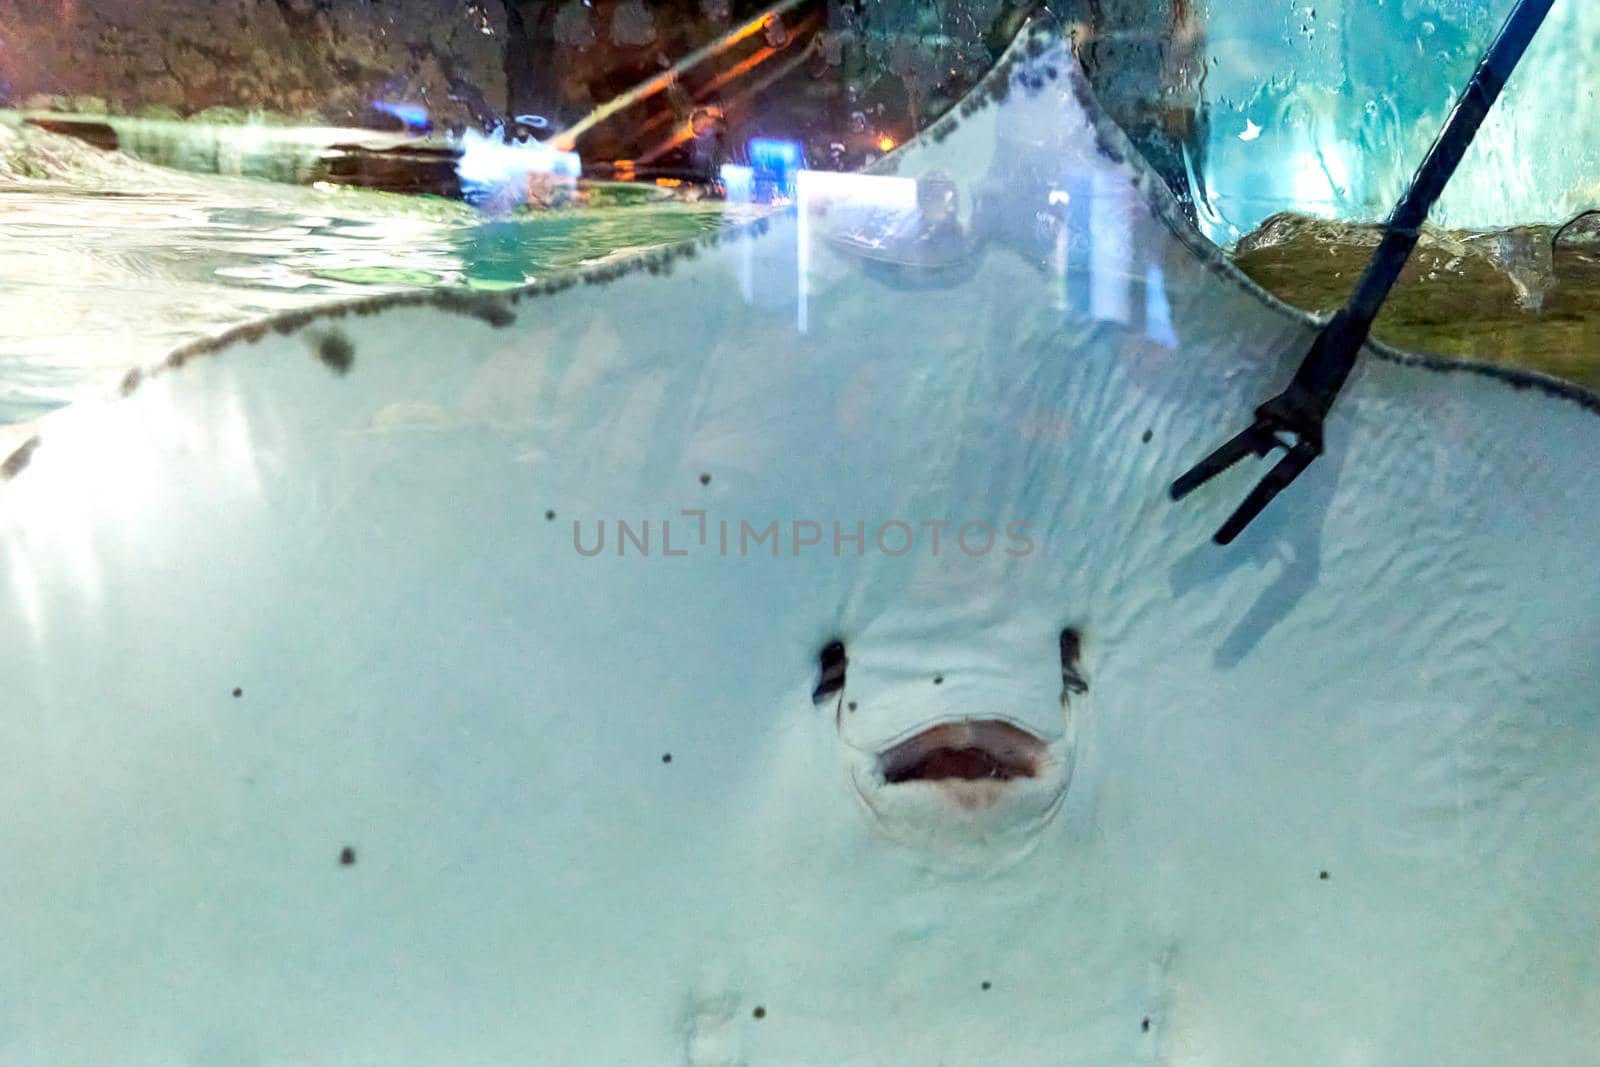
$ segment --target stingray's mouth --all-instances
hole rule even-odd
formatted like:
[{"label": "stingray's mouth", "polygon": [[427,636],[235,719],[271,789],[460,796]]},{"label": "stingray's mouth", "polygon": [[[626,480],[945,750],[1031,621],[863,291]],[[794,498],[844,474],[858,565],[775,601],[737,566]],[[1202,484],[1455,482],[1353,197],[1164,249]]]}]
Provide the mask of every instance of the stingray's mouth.
[{"label": "stingray's mouth", "polygon": [[877,758],[884,783],[892,785],[914,782],[986,781],[1001,782],[1038,777],[1046,756],[1046,744],[1039,737],[1011,723],[990,719],[943,723],[922,731],[882,752]]},{"label": "stingray's mouth", "polygon": [[852,785],[879,827],[895,840],[917,847],[925,858],[963,868],[974,863],[989,866],[1025,856],[1062,803],[1070,779],[1073,747],[1070,735],[1048,741],[1013,722],[990,718],[950,720],[933,725],[876,752],[849,748]]}]

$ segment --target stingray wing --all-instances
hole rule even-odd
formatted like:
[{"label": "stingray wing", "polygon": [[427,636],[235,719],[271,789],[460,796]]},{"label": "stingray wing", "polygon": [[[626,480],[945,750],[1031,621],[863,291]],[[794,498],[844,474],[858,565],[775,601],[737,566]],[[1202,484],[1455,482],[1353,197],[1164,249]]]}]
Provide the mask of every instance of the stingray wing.
[{"label": "stingray wing", "polygon": [[[885,1048],[933,1063],[1282,1062],[1364,1055],[1374,1062],[1496,1062],[1533,1047],[1545,1062],[1576,1062],[1595,1039],[1597,739],[1596,567],[1589,521],[1600,480],[1596,400],[1544,378],[1371,350],[1330,422],[1330,452],[1227,551],[1207,539],[1259,472],[1238,469],[1178,508],[1164,487],[1288,377],[1314,326],[1245,282],[1176,219],[1167,194],[1096,111],[1062,47],[1025,38],[956,114],[870,175],[807,178],[796,208],[741,231],[490,300],[439,293],[345,305],[239,330],[128,377],[120,394],[52,414],[6,465],[0,489],[0,664],[7,690],[0,725],[0,989],[0,1051],[17,1063],[884,1062]],[[851,690],[874,695],[951,663],[987,685],[1010,718],[1045,735],[1060,714],[1056,632],[1081,625],[1093,697],[1074,718],[1078,776],[1031,858],[986,876],[949,880],[859,819],[831,746],[866,748],[937,713],[870,699],[840,731],[810,702],[819,647],[839,635],[851,645]],[[967,524],[1024,535],[975,552],[947,538]],[[973,960],[1011,974],[1006,996],[978,997]]]}]

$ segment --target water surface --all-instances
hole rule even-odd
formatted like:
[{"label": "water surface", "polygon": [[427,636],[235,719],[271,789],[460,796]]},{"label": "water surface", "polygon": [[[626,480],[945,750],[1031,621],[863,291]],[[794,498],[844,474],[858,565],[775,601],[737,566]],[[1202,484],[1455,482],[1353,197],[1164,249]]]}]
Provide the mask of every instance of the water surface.
[{"label": "water surface", "polygon": [[685,239],[722,224],[723,204],[662,202],[496,219],[458,202],[349,189],[304,188],[244,178],[184,174],[145,164],[36,129],[0,129],[0,424],[27,421],[115,380],[129,367],[158,359],[175,346],[275,312],[344,298],[442,285],[488,289],[512,287],[626,251]]},{"label": "water surface", "polygon": [[[299,187],[244,178],[176,173],[31,127],[0,127],[0,425],[23,423],[116,381],[128,367],[157,360],[176,346],[272,313],[345,298],[439,286],[506,289],[625,252],[677,241],[714,229],[729,218],[725,204],[607,198],[613,206],[496,218],[459,202],[348,189]],[[1522,365],[1600,388],[1600,227],[1590,220],[1557,236],[1552,227],[1526,227],[1490,233],[1429,231],[1376,326],[1377,337],[1404,348]],[[1234,259],[1247,274],[1292,304],[1325,314],[1343,304],[1377,240],[1378,229],[1281,214],[1239,242]]]}]

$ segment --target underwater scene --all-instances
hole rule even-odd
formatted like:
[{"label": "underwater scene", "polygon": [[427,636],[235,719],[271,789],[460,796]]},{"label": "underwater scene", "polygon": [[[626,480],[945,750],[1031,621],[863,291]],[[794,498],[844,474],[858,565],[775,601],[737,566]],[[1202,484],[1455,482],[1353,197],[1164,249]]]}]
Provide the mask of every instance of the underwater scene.
[{"label": "underwater scene", "polygon": [[1600,107],[1600,10],[1574,0],[1092,1],[1055,6],[991,0],[217,0],[0,0],[0,997],[0,1066],[555,1065],[1572,1065],[1600,1058]]}]

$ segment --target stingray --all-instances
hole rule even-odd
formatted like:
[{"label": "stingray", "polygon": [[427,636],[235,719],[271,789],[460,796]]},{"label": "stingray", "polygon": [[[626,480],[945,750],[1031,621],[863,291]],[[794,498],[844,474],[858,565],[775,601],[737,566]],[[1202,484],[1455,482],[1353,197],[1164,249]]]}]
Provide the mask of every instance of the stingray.
[{"label": "stingray", "polygon": [[733,232],[490,298],[433,292],[288,315],[189,348],[41,421],[0,480],[0,802],[0,1063],[33,1065],[668,1064],[672,1065],[1582,1063],[1600,1042],[1600,570],[1593,529],[1600,478],[1600,400],[1538,375],[1369,347],[1328,423],[1328,452],[1227,549],[1209,537],[1263,470],[1245,463],[1177,506],[1166,487],[1290,376],[1319,325],[1246,282],[1187,226],[1169,194],[1099,110],[1062,42],[1026,34],[955,113],[864,175],[801,176],[795,204]]}]

